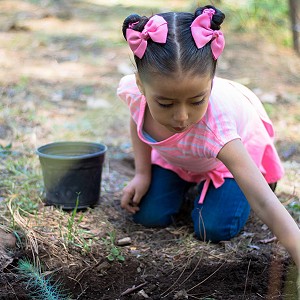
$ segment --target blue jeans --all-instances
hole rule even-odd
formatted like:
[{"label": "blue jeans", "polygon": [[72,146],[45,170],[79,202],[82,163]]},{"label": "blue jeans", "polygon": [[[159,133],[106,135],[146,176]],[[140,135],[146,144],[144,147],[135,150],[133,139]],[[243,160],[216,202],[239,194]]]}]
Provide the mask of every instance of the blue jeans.
[{"label": "blue jeans", "polygon": [[[211,182],[210,184],[203,204],[198,204],[199,196],[194,200],[194,207],[191,214],[194,226],[194,230],[197,238],[206,241],[218,242],[222,240],[228,240],[237,235],[244,226],[248,218],[250,211],[250,207],[247,200],[234,179],[228,177],[222,186],[216,189]],[[134,221],[147,227],[164,227],[171,224],[174,216],[179,212],[184,200],[184,196],[187,191],[192,185],[192,184],[183,180],[176,173],[153,164],[152,169],[152,180],[148,191],[141,201],[140,206],[140,210],[132,216]],[[204,181],[198,185],[199,194],[203,190]]]}]

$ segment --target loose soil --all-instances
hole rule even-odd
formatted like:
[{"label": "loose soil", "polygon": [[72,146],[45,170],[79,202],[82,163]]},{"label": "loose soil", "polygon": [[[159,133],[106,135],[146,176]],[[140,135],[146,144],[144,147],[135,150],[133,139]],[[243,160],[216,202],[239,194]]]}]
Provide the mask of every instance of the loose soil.
[{"label": "loose soil", "polygon": [[[181,213],[168,228],[148,229],[133,223],[130,216],[120,208],[119,202],[122,188],[135,172],[128,130],[128,111],[115,97],[115,91],[120,78],[131,71],[129,52],[116,28],[130,12],[156,11],[155,7],[140,7],[128,0],[128,5],[106,3],[100,1],[57,1],[55,6],[52,1],[4,1],[0,3],[2,31],[0,37],[3,46],[0,75],[2,101],[0,120],[0,145],[6,145],[12,141],[16,159],[24,158],[33,159],[36,146],[56,140],[73,139],[104,141],[109,147],[103,172],[101,198],[99,204],[93,208],[78,212],[76,218],[83,239],[93,241],[87,251],[73,244],[67,248],[58,231],[64,229],[70,214],[41,204],[35,216],[24,216],[26,226],[18,232],[20,240],[5,250],[0,245],[0,299],[30,299],[28,286],[21,278],[16,268],[19,260],[26,257],[30,259],[38,257],[46,275],[51,274],[53,284],[57,279],[73,299],[247,299],[297,299],[295,286],[296,269],[289,256],[265,225],[252,213],[243,231],[234,239],[216,244],[201,242],[195,239],[189,214],[189,208],[195,192],[189,191]],[[286,176],[279,184],[276,193],[298,223],[300,215],[288,205],[299,202],[300,135],[299,130],[300,106],[299,102],[300,70],[300,60],[291,49],[284,48],[252,33],[234,33],[228,28],[227,47],[219,63],[218,75],[246,84],[262,98],[278,132],[276,144],[286,170]],[[126,260],[122,262],[116,258],[111,263],[107,258],[111,247],[106,244],[112,231],[116,236],[115,241],[130,236],[131,242],[127,245],[117,247]],[[6,208],[3,203],[12,198],[8,191],[0,185],[0,201],[3,205],[2,224],[9,225]],[[0,176],[7,179],[12,173],[4,167],[8,156],[1,157]],[[166,8],[185,9],[180,1],[165,1]],[[34,253],[30,238],[35,238],[39,249]],[[158,10],[166,10],[162,5],[154,2]]]}]

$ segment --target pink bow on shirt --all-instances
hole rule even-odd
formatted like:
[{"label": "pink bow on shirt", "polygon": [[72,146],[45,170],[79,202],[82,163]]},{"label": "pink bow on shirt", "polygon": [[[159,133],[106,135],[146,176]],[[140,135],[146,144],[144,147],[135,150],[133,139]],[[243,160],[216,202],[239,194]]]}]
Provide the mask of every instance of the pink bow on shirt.
[{"label": "pink bow on shirt", "polygon": [[163,17],[156,15],[149,19],[144,28],[142,32],[136,31],[130,28],[126,29],[126,38],[129,45],[134,54],[141,59],[146,51],[147,45],[147,41],[149,38],[155,42],[160,43],[166,43],[168,31],[167,23]]},{"label": "pink bow on shirt", "polygon": [[225,40],[223,34],[220,30],[213,30],[209,27],[211,27],[211,23],[212,17],[215,13],[215,9],[205,9],[202,14],[195,18],[191,25],[191,31],[195,42],[198,49],[201,48],[211,41],[211,47],[213,55],[215,60],[219,57],[223,50],[225,45]]}]

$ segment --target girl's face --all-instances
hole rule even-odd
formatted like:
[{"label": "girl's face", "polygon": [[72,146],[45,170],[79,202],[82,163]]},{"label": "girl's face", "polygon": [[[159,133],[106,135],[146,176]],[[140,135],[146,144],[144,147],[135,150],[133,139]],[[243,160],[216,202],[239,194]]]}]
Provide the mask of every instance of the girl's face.
[{"label": "girl's face", "polygon": [[178,133],[186,131],[191,126],[201,120],[206,112],[212,85],[212,80],[210,76],[200,76],[182,75],[175,79],[166,77],[158,76],[146,82],[142,82],[137,74],[136,76],[137,84],[140,90],[146,98],[150,113],[153,119],[172,133]]}]

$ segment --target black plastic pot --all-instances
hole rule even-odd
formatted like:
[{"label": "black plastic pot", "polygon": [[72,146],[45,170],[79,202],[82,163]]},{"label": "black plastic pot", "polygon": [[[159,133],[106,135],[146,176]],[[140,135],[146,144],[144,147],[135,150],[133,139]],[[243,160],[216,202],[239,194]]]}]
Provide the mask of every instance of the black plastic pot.
[{"label": "black plastic pot", "polygon": [[46,205],[53,205],[58,206],[64,209],[75,209],[77,198],[79,199],[78,209],[86,208],[95,205],[99,202],[102,172],[104,159],[107,148],[104,144],[84,142],[58,142],[42,146],[37,149],[37,153],[41,164],[44,182],[45,192],[45,201]]}]

